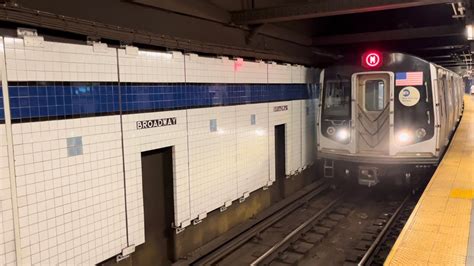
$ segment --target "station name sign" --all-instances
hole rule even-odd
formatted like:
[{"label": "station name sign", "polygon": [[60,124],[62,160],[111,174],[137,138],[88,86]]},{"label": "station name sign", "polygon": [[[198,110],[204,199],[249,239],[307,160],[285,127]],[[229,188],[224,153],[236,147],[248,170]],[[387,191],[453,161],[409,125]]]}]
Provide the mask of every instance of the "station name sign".
[{"label": "station name sign", "polygon": [[176,117],[172,117],[170,118],[166,118],[150,120],[137,121],[136,124],[136,126],[138,130],[143,129],[147,129],[151,128],[167,126],[176,125],[177,123],[177,119]]},{"label": "station name sign", "polygon": [[288,105],[282,105],[280,106],[274,106],[273,108],[273,112],[287,111],[288,109]]}]

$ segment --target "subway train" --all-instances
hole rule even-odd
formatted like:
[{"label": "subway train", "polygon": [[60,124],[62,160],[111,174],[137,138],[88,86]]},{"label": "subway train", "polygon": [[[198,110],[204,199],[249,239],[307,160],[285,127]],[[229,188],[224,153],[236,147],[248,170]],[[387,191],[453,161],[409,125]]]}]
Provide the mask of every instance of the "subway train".
[{"label": "subway train", "polygon": [[317,125],[318,129],[317,152],[324,177],[337,179],[343,177],[357,181],[360,185],[373,186],[380,182],[391,180],[399,184],[411,184],[422,178],[438,164],[447,147],[456,127],[462,116],[464,83],[461,76],[452,71],[414,56],[402,53],[391,53],[375,51],[369,51],[361,55],[340,61],[322,70],[320,79],[321,85],[319,111]]}]

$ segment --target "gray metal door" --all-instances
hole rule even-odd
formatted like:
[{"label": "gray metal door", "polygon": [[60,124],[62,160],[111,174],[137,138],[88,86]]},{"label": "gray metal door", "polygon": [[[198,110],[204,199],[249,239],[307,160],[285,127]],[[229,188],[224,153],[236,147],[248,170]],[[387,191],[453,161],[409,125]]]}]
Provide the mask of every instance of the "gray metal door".
[{"label": "gray metal door", "polygon": [[389,74],[383,73],[376,74],[362,74],[357,76],[356,81],[356,92],[355,121],[357,153],[371,155],[389,155],[390,123],[390,87],[391,87]]}]

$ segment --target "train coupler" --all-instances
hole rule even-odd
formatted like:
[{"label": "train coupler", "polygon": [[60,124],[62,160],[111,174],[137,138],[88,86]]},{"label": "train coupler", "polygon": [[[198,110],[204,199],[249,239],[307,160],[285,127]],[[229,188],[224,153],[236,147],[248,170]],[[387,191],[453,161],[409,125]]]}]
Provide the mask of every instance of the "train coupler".
[{"label": "train coupler", "polygon": [[378,170],[376,167],[373,167],[359,166],[358,177],[358,181],[359,185],[362,185],[370,187],[374,186],[379,183]]}]

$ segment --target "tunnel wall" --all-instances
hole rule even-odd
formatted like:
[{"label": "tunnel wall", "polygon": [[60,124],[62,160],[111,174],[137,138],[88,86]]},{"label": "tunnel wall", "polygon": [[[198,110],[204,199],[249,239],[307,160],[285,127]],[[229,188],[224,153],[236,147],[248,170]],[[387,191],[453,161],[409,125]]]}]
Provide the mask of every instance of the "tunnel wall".
[{"label": "tunnel wall", "polygon": [[[144,243],[144,226],[141,161],[141,152],[173,146],[174,225],[186,229],[196,219],[202,220],[213,210],[226,206],[275,181],[274,125],[286,123],[286,175],[295,175],[312,164],[315,154],[315,126],[317,70],[298,66],[201,56],[176,52],[141,51],[134,47],[115,49],[104,44],[82,45],[44,41],[40,36],[23,38],[3,38],[6,82],[2,85],[5,106],[10,106],[0,127],[0,164],[2,192],[3,231],[0,246],[0,262],[14,263],[16,258],[27,264],[81,263],[94,264],[121,253],[123,248]],[[7,142],[8,129],[11,129],[11,143]]]}]

